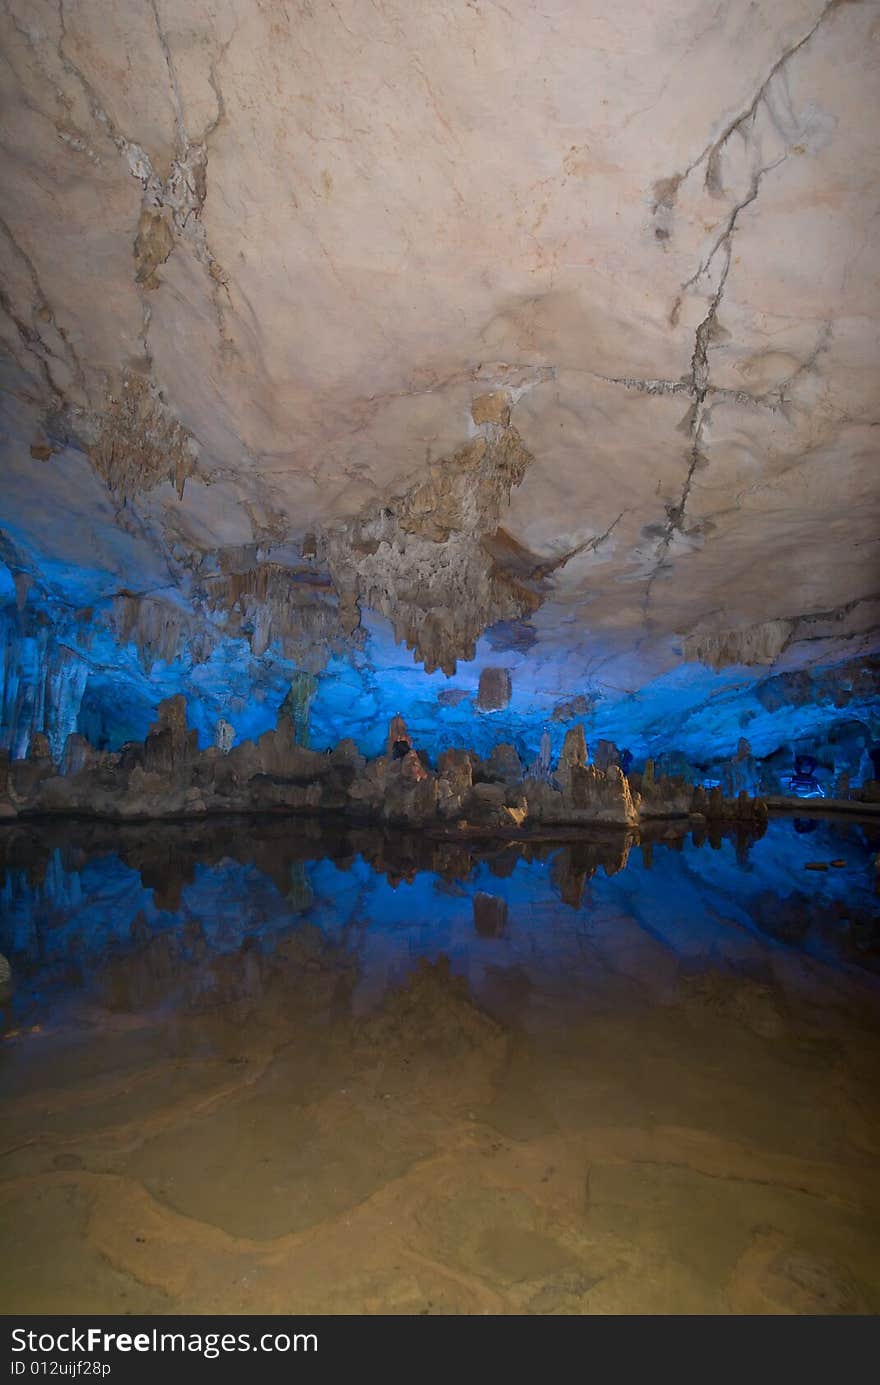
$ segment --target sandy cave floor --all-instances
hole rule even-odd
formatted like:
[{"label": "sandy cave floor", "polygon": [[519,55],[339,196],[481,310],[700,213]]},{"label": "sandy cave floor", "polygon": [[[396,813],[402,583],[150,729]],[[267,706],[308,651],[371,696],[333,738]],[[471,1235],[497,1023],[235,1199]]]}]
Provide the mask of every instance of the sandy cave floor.
[{"label": "sandy cave floor", "polygon": [[183,923],[93,961],[86,980],[40,990],[38,970],[10,1017],[2,1049],[3,1121],[1,1298],[5,1312],[466,1314],[751,1313],[876,1313],[880,1307],[880,1045],[876,978],[870,968],[824,960],[728,921],[726,935],[683,898],[677,949],[662,925],[654,936],[608,892],[641,869],[634,863],[610,879],[597,872],[577,910],[539,883],[519,919],[512,908],[497,937],[475,931],[466,885],[432,882],[437,899],[468,916],[441,935],[431,960],[414,924],[391,923],[359,896],[374,952],[301,916],[268,946],[253,934],[225,953],[199,944],[194,895]]}]

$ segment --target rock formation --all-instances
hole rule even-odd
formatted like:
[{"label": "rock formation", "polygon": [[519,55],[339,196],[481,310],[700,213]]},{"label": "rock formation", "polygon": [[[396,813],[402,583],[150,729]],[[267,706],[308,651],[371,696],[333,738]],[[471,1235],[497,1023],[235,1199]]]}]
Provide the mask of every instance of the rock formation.
[{"label": "rock formation", "polygon": [[389,723],[386,754],[367,760],[351,739],[342,740],[327,754],[299,744],[286,701],[279,711],[276,729],[233,746],[217,743],[199,752],[196,732],[188,727],[185,699],[179,694],[160,703],[157,719],[142,744],[130,743],[117,752],[98,752],[79,734],[70,735],[60,765],[54,764],[47,736],[34,734],[27,759],[0,758],[0,816],[70,813],[128,819],[189,817],[215,813],[273,811],[341,814],[404,826],[457,824],[457,829],[509,833],[534,825],[610,824],[628,828],[652,817],[761,818],[767,810],[743,791],[733,803],[715,789],[710,796],[679,779],[654,780],[652,764],[628,780],[616,764],[603,771],[588,763],[582,725],[568,730],[559,761],[543,778],[524,771],[515,747],[500,744],[486,761],[467,749],[446,748],[432,769],[425,753],[413,745],[402,716]]}]

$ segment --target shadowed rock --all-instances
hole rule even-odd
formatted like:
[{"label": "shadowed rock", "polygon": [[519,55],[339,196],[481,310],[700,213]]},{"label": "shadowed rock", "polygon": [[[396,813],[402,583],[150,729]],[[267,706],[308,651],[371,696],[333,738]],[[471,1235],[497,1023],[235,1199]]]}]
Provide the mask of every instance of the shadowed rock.
[{"label": "shadowed rock", "polygon": [[502,898],[481,892],[474,896],[473,903],[474,925],[477,933],[485,937],[500,937],[503,933],[506,925],[508,912],[507,902]]}]

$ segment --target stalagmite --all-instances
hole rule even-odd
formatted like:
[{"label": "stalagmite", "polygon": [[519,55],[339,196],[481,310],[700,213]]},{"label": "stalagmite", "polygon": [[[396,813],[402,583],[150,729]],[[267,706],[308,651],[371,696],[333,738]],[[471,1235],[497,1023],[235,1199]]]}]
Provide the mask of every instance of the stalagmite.
[{"label": "stalagmite", "polygon": [[396,747],[411,748],[412,743],[403,717],[398,713],[391,719],[386,740],[386,753],[390,756],[396,755]]},{"label": "stalagmite", "polygon": [[228,721],[222,718],[217,723],[215,730],[215,744],[222,754],[228,754],[232,747],[234,742],[235,732],[234,726]]}]

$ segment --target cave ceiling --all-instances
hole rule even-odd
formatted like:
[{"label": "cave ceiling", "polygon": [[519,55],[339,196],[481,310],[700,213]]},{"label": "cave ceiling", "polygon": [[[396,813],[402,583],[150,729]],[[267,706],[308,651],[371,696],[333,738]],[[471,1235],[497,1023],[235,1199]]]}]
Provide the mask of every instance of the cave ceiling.
[{"label": "cave ceiling", "polygon": [[487,665],[509,668],[519,715],[545,719],[565,697],[613,712],[660,688],[641,729],[663,722],[676,689],[681,707],[766,680],[855,661],[880,650],[878,430],[880,5],[802,0],[540,0],[187,0],[3,0],[0,264],[3,389],[0,542],[10,609],[48,627],[94,676],[128,680],[145,704],[180,686],[235,718],[299,668],[339,682],[330,723],[349,705],[367,720],[404,689],[455,718]]}]

